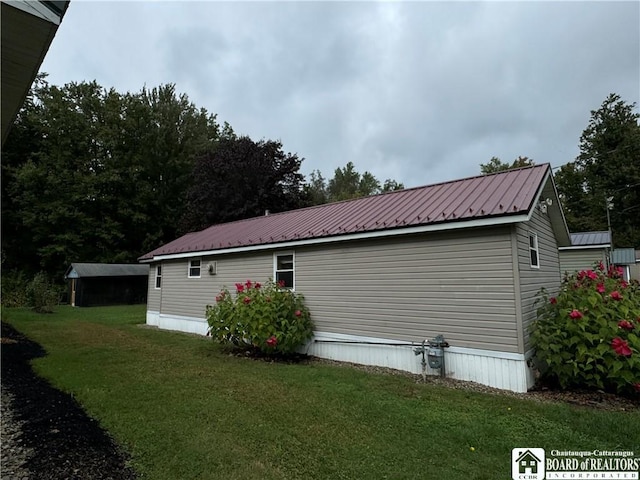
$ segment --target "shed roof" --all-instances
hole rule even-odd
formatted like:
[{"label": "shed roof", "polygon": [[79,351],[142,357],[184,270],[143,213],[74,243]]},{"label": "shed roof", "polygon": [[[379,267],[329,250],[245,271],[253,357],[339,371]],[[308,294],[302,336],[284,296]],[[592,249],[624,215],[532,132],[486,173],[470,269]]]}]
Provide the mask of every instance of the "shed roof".
[{"label": "shed roof", "polygon": [[72,263],[65,273],[65,279],[72,278],[105,277],[138,276],[147,276],[149,271],[149,265],[131,264],[116,264],[94,263]]},{"label": "shed roof", "polygon": [[[188,234],[141,256],[139,261],[149,261],[155,258],[177,258],[191,256],[199,252],[216,253],[229,250],[236,251],[276,245],[285,246],[312,241],[316,243],[355,238],[410,233],[418,228],[443,229],[516,222],[526,220],[551,175],[551,169],[547,163],[508,171],[402,190],[363,198],[327,204],[212,226],[201,231]],[[569,238],[561,211],[558,206],[554,186],[550,190],[555,198],[554,206],[568,244]]]},{"label": "shed roof", "polygon": [[571,234],[571,244],[574,246],[610,245],[611,241],[610,231],[595,231],[593,232],[580,232]]},{"label": "shed roof", "polygon": [[618,265],[631,265],[635,264],[636,260],[635,251],[633,248],[617,248],[611,251],[611,263]]}]

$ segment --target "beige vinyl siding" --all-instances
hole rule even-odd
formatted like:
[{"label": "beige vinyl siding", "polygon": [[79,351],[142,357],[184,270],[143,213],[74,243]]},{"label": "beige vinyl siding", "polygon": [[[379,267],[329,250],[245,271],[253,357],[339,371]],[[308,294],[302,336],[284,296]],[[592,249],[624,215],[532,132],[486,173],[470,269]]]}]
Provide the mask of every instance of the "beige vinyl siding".
[{"label": "beige vinyl siding", "polygon": [[161,289],[155,289],[156,273],[156,267],[159,263],[154,263],[150,265],[149,274],[148,287],[147,306],[147,310],[154,312],[159,312],[161,307]]},{"label": "beige vinyl siding", "polygon": [[[537,307],[535,303],[539,292],[543,286],[551,293],[557,292],[561,282],[559,255],[558,246],[547,214],[542,214],[536,206],[531,221],[518,224],[515,230],[517,248],[519,277],[522,326],[524,341],[524,354],[530,347],[528,342],[530,325],[535,320]],[[530,264],[529,232],[537,234],[539,251],[540,268],[532,268]]]},{"label": "beige vinyl siding", "polygon": [[606,249],[572,249],[570,250],[561,250],[559,254],[560,258],[561,271],[564,275],[565,271],[570,274],[577,271],[588,269],[592,269],[594,264],[599,261],[606,262]]},{"label": "beige vinyl siding", "polygon": [[[229,255],[221,255],[213,257],[197,257],[176,260],[164,261],[162,273],[162,300],[160,313],[199,318],[204,318],[206,305],[215,303],[215,297],[223,286],[228,287],[231,291],[235,291],[235,283],[242,282],[249,280],[263,282],[273,276],[273,254],[265,253]],[[189,261],[197,258],[201,258],[201,278],[187,278]],[[208,274],[208,264],[217,261],[217,275]]]},{"label": "beige vinyl siding", "polygon": [[516,314],[510,226],[490,229],[469,229],[446,233],[439,233],[300,248],[296,249],[296,290],[304,295],[318,331],[418,342],[442,333],[451,345],[509,352],[517,352]]}]

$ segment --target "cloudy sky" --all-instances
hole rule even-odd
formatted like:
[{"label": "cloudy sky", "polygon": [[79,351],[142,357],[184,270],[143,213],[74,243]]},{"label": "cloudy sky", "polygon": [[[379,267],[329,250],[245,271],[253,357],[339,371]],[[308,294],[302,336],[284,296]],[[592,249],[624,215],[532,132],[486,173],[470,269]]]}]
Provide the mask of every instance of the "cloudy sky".
[{"label": "cloudy sky", "polygon": [[589,121],[590,111],[598,108],[609,93],[616,92],[627,102],[640,102],[640,2],[233,2],[98,2],[73,0],[42,66],[52,84],[91,80],[123,92],[172,83],[194,103],[230,123],[236,132],[256,139],[281,139],[285,150],[304,158],[302,173],[318,169],[327,177],[351,160],[361,172],[368,170],[381,180],[391,178],[415,186],[479,174],[479,165],[496,156],[508,162],[521,155],[558,166],[576,158],[580,134]]}]

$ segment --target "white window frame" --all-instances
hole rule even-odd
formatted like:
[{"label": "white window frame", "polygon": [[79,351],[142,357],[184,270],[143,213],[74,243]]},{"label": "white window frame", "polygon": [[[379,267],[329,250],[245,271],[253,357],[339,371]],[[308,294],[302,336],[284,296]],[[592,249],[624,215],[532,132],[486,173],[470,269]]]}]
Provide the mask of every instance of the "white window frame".
[{"label": "white window frame", "polygon": [[[296,283],[296,270],[295,266],[296,260],[294,251],[284,251],[280,252],[273,253],[273,278],[275,283],[278,284],[277,276],[278,272],[293,272],[293,284],[290,290],[295,291]],[[278,257],[282,256],[292,256],[292,260],[293,268],[290,270],[278,270]],[[289,288],[288,286],[284,288]]]},{"label": "white window frame", "polygon": [[[528,237],[528,245],[530,265],[531,269],[540,269],[540,258],[538,237],[537,233],[533,232],[529,232]],[[533,251],[535,254],[536,263],[534,264],[532,256]],[[532,238],[533,240],[533,246],[532,243]]]},{"label": "white window frame", "polygon": [[[187,277],[189,278],[198,279],[196,278],[201,278],[202,266],[202,261],[199,257],[194,259],[190,259],[187,266]],[[198,274],[196,275],[192,275],[192,269],[194,269],[195,268],[199,269],[198,270]],[[194,262],[198,262],[197,266],[192,265],[193,263]]]},{"label": "white window frame", "polygon": [[156,264],[155,275],[155,281],[154,286],[156,290],[160,290],[162,285],[162,265],[161,264],[157,265]]}]

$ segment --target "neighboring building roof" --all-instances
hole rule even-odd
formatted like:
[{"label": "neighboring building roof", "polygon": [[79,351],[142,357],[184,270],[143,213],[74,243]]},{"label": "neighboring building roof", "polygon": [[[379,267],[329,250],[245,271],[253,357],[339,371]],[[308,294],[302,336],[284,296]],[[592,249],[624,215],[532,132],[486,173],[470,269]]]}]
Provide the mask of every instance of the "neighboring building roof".
[{"label": "neighboring building roof", "polygon": [[596,231],[592,232],[587,232],[571,233],[571,242],[572,246],[610,245],[611,241],[610,231]]},{"label": "neighboring building roof", "polygon": [[635,251],[633,248],[618,248],[611,251],[611,263],[618,265],[631,265],[635,264],[636,260]]},{"label": "neighboring building roof", "polygon": [[116,264],[94,263],[72,263],[65,273],[65,279],[72,278],[103,277],[139,276],[147,276],[149,271],[149,265],[131,264]]},{"label": "neighboring building roof", "polygon": [[13,121],[23,103],[44,59],[46,53],[69,5],[69,1],[1,0],[1,43],[2,47],[1,62],[2,79],[1,84],[2,99],[1,118],[2,145],[4,144]]},{"label": "neighboring building roof", "polygon": [[551,218],[560,238],[566,237],[565,244],[570,243],[565,221],[558,203],[549,165],[543,164],[508,171],[397,191],[363,198],[327,204],[212,226],[199,232],[193,232],[177,239],[140,257],[140,261],[149,261],[155,258],[182,258],[205,252],[211,254],[233,251],[244,251],[262,248],[271,248],[277,244],[281,247],[312,243],[320,243],[357,238],[365,238],[467,227],[511,223],[528,220],[533,211],[534,203],[546,186],[545,196],[553,197]]}]

